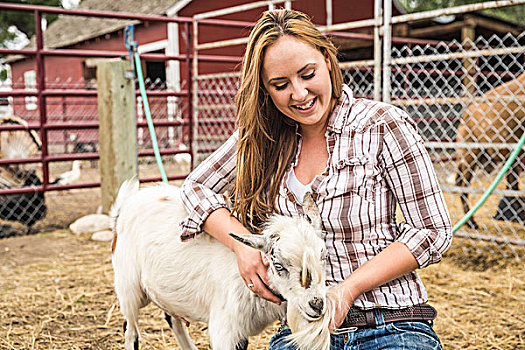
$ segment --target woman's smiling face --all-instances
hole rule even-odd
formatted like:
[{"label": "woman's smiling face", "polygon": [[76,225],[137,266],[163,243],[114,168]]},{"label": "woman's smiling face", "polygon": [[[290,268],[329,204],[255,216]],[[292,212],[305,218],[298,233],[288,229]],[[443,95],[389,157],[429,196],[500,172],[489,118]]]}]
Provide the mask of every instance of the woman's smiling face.
[{"label": "woman's smiling face", "polygon": [[264,86],[278,110],[290,118],[301,124],[302,128],[309,127],[325,127],[328,116],[330,112],[332,97],[332,89],[330,77],[330,62],[319,50],[309,44],[290,35],[286,35],[281,37],[273,44],[267,48],[263,59],[262,76]]}]

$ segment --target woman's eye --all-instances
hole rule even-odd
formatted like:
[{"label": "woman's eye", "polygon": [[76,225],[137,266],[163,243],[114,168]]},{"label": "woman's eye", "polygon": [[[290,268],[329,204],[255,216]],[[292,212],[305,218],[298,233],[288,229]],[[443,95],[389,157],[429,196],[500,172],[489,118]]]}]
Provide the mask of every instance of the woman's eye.
[{"label": "woman's eye", "polygon": [[287,84],[288,83],[285,83],[281,85],[275,85],[276,90],[282,90],[286,88]]},{"label": "woman's eye", "polygon": [[274,263],[274,267],[277,271],[281,271],[285,270],[283,266],[282,265],[278,263]]},{"label": "woman's eye", "polygon": [[312,71],[311,73],[307,75],[303,75],[302,78],[307,80],[313,78],[315,75],[315,71]]}]

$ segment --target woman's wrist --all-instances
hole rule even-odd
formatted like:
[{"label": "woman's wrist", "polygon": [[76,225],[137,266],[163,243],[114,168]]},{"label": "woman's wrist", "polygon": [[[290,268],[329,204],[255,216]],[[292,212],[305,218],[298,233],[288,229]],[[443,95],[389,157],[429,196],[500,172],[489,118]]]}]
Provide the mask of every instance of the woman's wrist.
[{"label": "woman's wrist", "polygon": [[341,289],[342,294],[341,296],[345,302],[349,304],[350,307],[353,304],[355,300],[361,293],[358,289],[355,283],[352,283],[352,281],[348,279],[342,282],[343,285]]},{"label": "woman's wrist", "polygon": [[241,243],[237,241],[232,239],[232,242],[230,247],[229,248],[233,251],[235,255],[238,255],[239,251],[242,250],[245,246]]},{"label": "woman's wrist", "polygon": [[226,209],[224,208],[219,208],[210,214],[204,223],[203,228],[206,232],[218,240],[231,250],[236,254],[240,247],[244,245],[236,240],[229,236],[229,233],[233,232],[237,234],[245,234],[250,232]]}]

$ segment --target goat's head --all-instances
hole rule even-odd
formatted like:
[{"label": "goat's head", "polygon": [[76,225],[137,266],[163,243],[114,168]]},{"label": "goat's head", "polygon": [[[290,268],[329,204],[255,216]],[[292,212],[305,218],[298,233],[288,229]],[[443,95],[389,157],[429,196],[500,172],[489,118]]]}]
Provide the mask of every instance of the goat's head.
[{"label": "goat's head", "polygon": [[326,276],[325,268],[326,262],[326,247],[322,237],[321,218],[311,194],[307,193],[304,202],[305,213],[311,221],[301,217],[287,217],[276,215],[270,218],[263,231],[262,235],[240,235],[230,234],[231,236],[245,244],[263,252],[269,261],[268,276],[271,288],[282,295],[288,302],[288,320],[290,324],[297,323],[289,317],[302,317],[308,321],[315,321],[322,317],[326,309],[326,294],[327,288],[325,284]]}]

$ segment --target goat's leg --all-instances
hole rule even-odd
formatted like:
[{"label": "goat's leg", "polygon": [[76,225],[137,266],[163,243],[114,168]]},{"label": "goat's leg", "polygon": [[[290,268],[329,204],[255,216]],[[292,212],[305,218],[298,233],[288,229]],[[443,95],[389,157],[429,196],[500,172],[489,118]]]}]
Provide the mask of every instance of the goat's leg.
[{"label": "goat's leg", "polygon": [[124,321],[124,327],[123,325],[125,340],[125,349],[128,350],[139,350],[138,333],[138,328],[135,322],[135,325],[130,325],[129,321]]},{"label": "goat's leg", "polygon": [[248,339],[242,339],[242,340],[238,342],[235,348],[235,350],[247,350],[248,348],[248,343],[249,345]]},{"label": "goat's leg", "polygon": [[[208,331],[210,339],[211,345],[212,350],[227,350],[236,349],[239,339],[238,331],[233,325],[231,321],[231,317],[214,317],[213,311],[210,316],[210,320],[208,324]],[[224,310],[221,311],[224,313]]]},{"label": "goat's leg", "polygon": [[186,328],[179,319],[173,317],[165,312],[165,318],[170,327],[174,333],[178,342],[178,343],[182,350],[197,350],[190,338]]},{"label": "goat's leg", "polygon": [[[116,294],[119,296],[120,308],[125,320],[124,332],[125,344],[125,350],[139,350],[139,332],[138,325],[139,309],[148,304],[148,300],[143,294],[137,294],[137,290],[132,288],[125,288],[122,290],[118,287],[116,291],[125,292]],[[122,286],[118,284],[122,282],[120,279],[116,279],[116,287]]]}]

